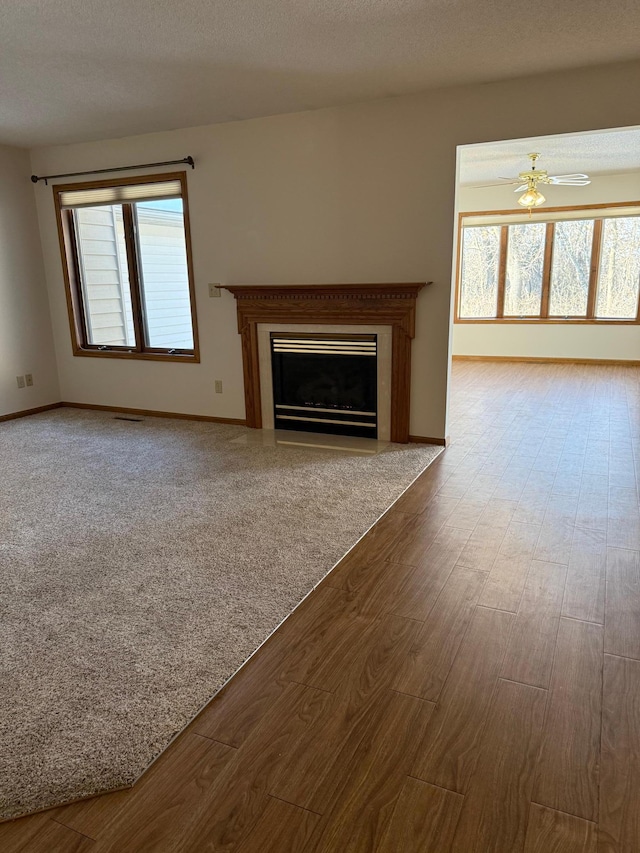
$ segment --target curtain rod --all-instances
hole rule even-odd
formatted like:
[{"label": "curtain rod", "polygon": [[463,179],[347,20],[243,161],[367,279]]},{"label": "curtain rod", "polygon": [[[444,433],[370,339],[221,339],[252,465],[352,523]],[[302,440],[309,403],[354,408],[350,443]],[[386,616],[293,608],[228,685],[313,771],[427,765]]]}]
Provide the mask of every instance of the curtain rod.
[{"label": "curtain rod", "polygon": [[195,167],[193,156],[187,156],[186,158],[161,162],[143,164],[102,169],[43,176],[31,175],[31,182],[36,183],[43,180],[46,186],[50,179],[84,176],[89,175],[140,169],[171,165],[186,164],[190,165],[193,170]]}]

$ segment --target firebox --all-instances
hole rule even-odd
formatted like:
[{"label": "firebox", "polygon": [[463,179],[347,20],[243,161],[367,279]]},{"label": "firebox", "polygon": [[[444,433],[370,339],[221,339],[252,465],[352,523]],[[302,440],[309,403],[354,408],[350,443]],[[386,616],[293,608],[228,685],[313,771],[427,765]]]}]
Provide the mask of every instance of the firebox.
[{"label": "firebox", "polygon": [[274,399],[274,419],[276,429],[286,429],[377,438],[377,336],[370,334],[357,335],[283,334],[274,332],[270,334]]}]

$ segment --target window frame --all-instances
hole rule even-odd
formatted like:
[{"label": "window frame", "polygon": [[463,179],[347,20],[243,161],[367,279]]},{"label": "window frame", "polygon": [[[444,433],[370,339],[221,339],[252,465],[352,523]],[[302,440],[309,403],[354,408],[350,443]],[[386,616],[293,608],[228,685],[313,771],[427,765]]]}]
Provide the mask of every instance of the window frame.
[{"label": "window frame", "polygon": [[[603,225],[606,215],[599,216],[593,211],[640,207],[639,201],[573,206],[556,206],[533,212],[530,222],[543,222],[546,226],[544,261],[540,315],[504,316],[504,304],[508,242],[508,229],[510,224],[526,224],[519,219],[510,223],[509,218],[522,215],[519,211],[507,210],[467,211],[458,213],[454,324],[522,324],[631,325],[640,325],[640,291],[635,319],[596,318],[595,313],[602,240]],[[584,219],[592,219],[594,223],[588,291],[587,316],[573,316],[567,317],[549,316],[549,310],[554,231],[556,223],[566,220],[546,220],[546,215],[565,212],[585,213]],[[496,221],[491,224],[501,227],[501,251],[497,285],[498,289],[496,317],[472,318],[460,317],[462,262],[462,237],[465,218],[482,216],[495,217]]]},{"label": "window frame", "polygon": [[[197,321],[192,249],[186,171],[57,185],[52,186],[60,247],[73,354],[77,356],[194,363],[200,363],[200,353]],[[172,352],[165,348],[145,346],[145,320],[142,305],[142,277],[140,271],[141,262],[137,230],[133,228],[133,203],[122,203],[125,238],[131,295],[134,331],[136,342],[134,346],[107,346],[89,343],[87,337],[87,320],[80,271],[80,258],[75,230],[74,209],[61,207],[61,196],[64,192],[164,182],[172,180],[180,180],[190,301],[190,310],[193,340],[193,350]]]}]

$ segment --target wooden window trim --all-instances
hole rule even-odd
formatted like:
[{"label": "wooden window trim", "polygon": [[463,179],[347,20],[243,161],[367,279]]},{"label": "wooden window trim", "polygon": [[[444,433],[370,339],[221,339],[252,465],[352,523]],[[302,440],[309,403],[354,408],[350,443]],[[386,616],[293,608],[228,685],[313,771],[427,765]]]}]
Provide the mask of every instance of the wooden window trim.
[{"label": "wooden window trim", "polygon": [[551,222],[546,225],[543,269],[541,298],[540,319],[545,320],[549,318],[550,290],[551,290],[551,277],[553,254],[555,230],[555,223]]},{"label": "wooden window trim", "polygon": [[600,263],[602,243],[603,219],[596,219],[594,222],[594,229],[592,243],[589,285],[587,312],[586,318],[592,321],[596,319],[595,315],[597,296],[597,291]]},{"label": "wooden window trim", "polygon": [[507,260],[508,250],[508,237],[509,233],[508,226],[502,226],[500,237],[500,255],[499,260],[498,283],[497,303],[496,312],[499,317],[504,316],[505,293]]},{"label": "wooden window trim", "polygon": [[128,275],[129,280],[132,306],[132,316],[136,343],[133,349],[139,353],[144,352],[143,343],[146,339],[145,331],[143,327],[143,317],[141,301],[139,267],[138,263],[139,253],[139,246],[134,234],[133,215],[132,205],[128,204],[122,205],[124,235],[125,241]]},{"label": "wooden window trim", "polygon": [[[73,356],[192,363],[200,363],[200,353],[197,320],[192,248],[186,171],[128,178],[56,185],[52,186],[62,264]],[[176,180],[180,180],[183,214],[192,329],[194,345],[192,351],[173,353],[161,348],[145,346],[144,324],[137,264],[139,255],[132,246],[132,240],[138,238],[134,233],[131,205],[123,204],[123,212],[131,293],[133,318],[136,335],[136,346],[111,346],[106,350],[87,342],[86,317],[80,275],[78,267],[78,247],[72,210],[61,208],[61,194],[68,191],[133,185]]]},{"label": "wooden window trim", "polygon": [[636,319],[591,319],[583,317],[542,318],[537,315],[529,315],[529,316],[498,318],[470,318],[456,319],[455,324],[513,324],[526,325],[559,324],[564,325],[568,324],[589,325],[613,325],[617,326],[628,325],[638,325],[640,320]]},{"label": "wooden window trim", "polygon": [[[459,316],[461,292],[462,252],[462,233],[465,218],[483,216],[512,216],[520,211],[511,210],[475,211],[462,212],[458,214],[457,245],[457,263],[455,284],[454,317],[454,324],[503,324],[538,325],[542,324],[605,325],[623,326],[640,324],[640,288],[638,298],[638,307],[636,318],[621,319],[601,318],[595,317],[602,236],[602,229],[603,218],[597,218],[597,213],[584,217],[594,219],[594,232],[592,245],[587,312],[586,316],[572,317],[552,317],[548,315],[549,306],[553,242],[556,221],[546,223],[545,252],[540,315],[514,316],[504,316],[504,292],[508,238],[503,236],[508,229],[510,223],[493,223],[501,227],[501,236],[497,307],[497,316],[489,318],[463,318]],[[640,206],[640,201],[633,201],[591,205],[552,207],[546,208],[545,213],[594,211],[628,207],[633,208]]]}]

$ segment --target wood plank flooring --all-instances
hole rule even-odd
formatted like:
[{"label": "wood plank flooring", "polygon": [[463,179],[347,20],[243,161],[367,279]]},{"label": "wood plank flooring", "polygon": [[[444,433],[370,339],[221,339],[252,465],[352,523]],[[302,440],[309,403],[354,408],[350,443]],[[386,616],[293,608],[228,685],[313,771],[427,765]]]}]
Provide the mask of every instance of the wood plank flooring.
[{"label": "wood plank flooring", "polygon": [[640,369],[631,367],[460,362],[453,365],[451,445],[317,588],[131,790],[113,793],[0,825],[2,853],[199,853],[366,853],[639,853],[640,835]]}]

